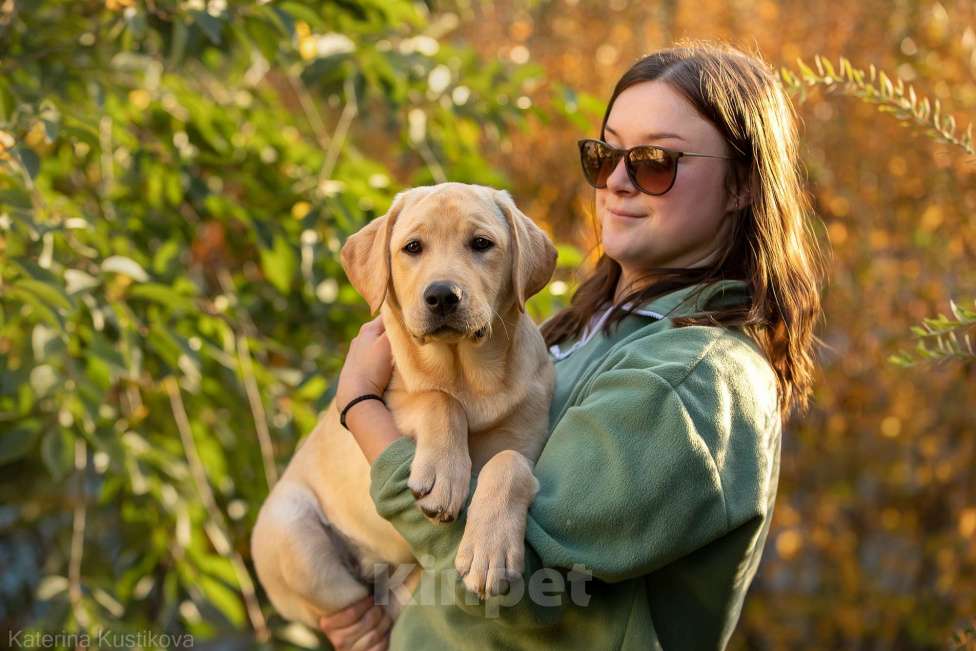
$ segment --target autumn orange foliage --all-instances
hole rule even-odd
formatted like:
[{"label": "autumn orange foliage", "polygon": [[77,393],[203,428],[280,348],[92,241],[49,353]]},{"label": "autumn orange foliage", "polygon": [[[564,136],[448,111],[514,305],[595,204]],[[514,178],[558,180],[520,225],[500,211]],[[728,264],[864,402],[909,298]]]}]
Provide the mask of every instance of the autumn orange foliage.
[{"label": "autumn orange foliage", "polygon": [[[748,598],[731,648],[965,648],[976,636],[976,365],[964,362],[901,369],[887,361],[890,355],[911,346],[910,328],[929,315],[948,312],[950,299],[971,301],[976,292],[976,165],[960,148],[937,143],[870,104],[816,88],[799,107],[805,166],[816,211],[834,256],[820,335],[826,343],[820,354],[822,373],[808,414],[793,419],[785,428],[779,496],[763,562]],[[976,114],[976,5],[966,1],[835,4],[768,0],[631,2],[564,1],[541,3],[495,1],[461,12],[461,35],[485,55],[537,63],[546,73],[531,101],[543,101],[558,85],[597,97],[600,112],[616,79],[637,56],[684,38],[726,40],[743,49],[760,53],[773,67],[797,69],[796,59],[847,57],[859,69],[874,64],[942,105],[964,127]],[[593,194],[580,175],[572,150],[577,137],[595,136],[601,114],[579,107],[589,131],[567,121],[524,130],[491,158],[513,178],[516,196],[534,218],[548,223],[557,236],[591,250],[597,240],[588,213]]]}]

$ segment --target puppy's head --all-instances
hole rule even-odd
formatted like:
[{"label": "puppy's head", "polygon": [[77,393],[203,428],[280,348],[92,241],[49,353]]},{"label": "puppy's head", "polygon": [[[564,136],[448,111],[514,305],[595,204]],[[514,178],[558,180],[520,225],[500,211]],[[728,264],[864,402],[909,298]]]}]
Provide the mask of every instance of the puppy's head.
[{"label": "puppy's head", "polygon": [[420,344],[432,340],[455,342],[466,339],[479,343],[490,335],[493,317],[513,308],[524,311],[524,301],[544,287],[554,271],[557,251],[544,232],[517,208],[507,192],[481,186],[449,183],[415,188],[397,194],[387,214],[376,219],[348,239],[341,251],[342,266],[354,287],[367,301],[374,314],[385,300],[402,313],[405,327]]}]

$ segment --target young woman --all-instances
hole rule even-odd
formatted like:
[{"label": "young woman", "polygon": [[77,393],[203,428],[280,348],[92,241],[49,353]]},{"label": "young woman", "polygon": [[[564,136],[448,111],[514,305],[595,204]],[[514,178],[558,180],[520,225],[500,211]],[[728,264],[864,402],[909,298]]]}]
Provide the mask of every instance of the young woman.
[{"label": "young woman", "polygon": [[[761,555],[776,495],[782,419],[806,408],[814,369],[812,350],[826,262],[808,221],[809,208],[801,183],[794,112],[775,76],[761,60],[722,44],[692,43],[653,53],[634,64],[615,85],[598,139],[579,141],[584,176],[594,188],[603,254],[568,306],[541,326],[555,361],[557,380],[550,416],[551,435],[535,469],[541,487],[528,516],[525,546],[525,584],[542,568],[556,568],[566,580],[574,566],[592,575],[581,593],[571,594],[571,581],[550,581],[543,599],[529,597],[493,609],[467,601],[406,607],[389,637],[390,620],[368,599],[321,621],[322,629],[338,649],[429,648],[722,649],[730,638]],[[431,525],[415,507],[406,484],[414,449],[412,440],[401,437],[383,403],[364,400],[348,412],[347,423],[372,465],[372,493],[378,509],[434,568],[450,568],[464,523]],[[378,319],[365,325],[352,343],[336,391],[339,406],[362,394],[384,392],[392,371],[389,345]]]}]

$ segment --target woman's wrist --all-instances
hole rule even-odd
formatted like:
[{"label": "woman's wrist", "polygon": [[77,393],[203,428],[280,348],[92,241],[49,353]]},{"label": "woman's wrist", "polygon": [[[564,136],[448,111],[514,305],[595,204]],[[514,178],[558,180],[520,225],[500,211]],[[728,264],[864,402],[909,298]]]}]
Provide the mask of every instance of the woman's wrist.
[{"label": "woman's wrist", "polygon": [[391,414],[383,402],[375,400],[364,400],[354,405],[346,414],[346,424],[370,465],[390,444],[402,437]]},{"label": "woman's wrist", "polygon": [[348,415],[356,406],[362,402],[370,400],[375,400],[385,404],[383,397],[380,393],[367,391],[363,391],[345,401],[337,396],[336,402],[337,408],[340,414],[340,424],[348,430],[347,419]]},{"label": "woman's wrist", "polygon": [[335,396],[336,405],[340,412],[344,409],[357,398],[364,395],[374,394],[383,397],[384,391],[373,388],[373,387],[360,382],[353,388],[340,387]]}]

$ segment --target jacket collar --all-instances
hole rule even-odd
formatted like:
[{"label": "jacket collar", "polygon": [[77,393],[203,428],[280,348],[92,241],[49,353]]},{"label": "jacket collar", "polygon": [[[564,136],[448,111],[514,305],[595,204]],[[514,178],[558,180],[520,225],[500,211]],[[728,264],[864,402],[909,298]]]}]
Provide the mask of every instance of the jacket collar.
[{"label": "jacket collar", "polygon": [[[632,314],[660,320],[671,317],[689,315],[704,311],[748,302],[750,292],[746,282],[739,280],[723,280],[711,283],[703,288],[700,284],[683,288],[659,297],[635,308],[630,303],[623,305]],[[550,352],[557,361],[565,358],[584,345],[598,333],[605,320],[609,317],[610,309],[605,305],[596,321],[589,324],[582,334],[565,351],[558,343],[549,347]]]},{"label": "jacket collar", "polygon": [[711,283],[703,287],[699,284],[686,287],[653,299],[647,303],[641,305],[633,312],[640,314],[647,312],[654,312],[662,318],[691,315],[713,309],[736,305],[749,302],[750,292],[747,282],[741,280],[727,279]]}]

